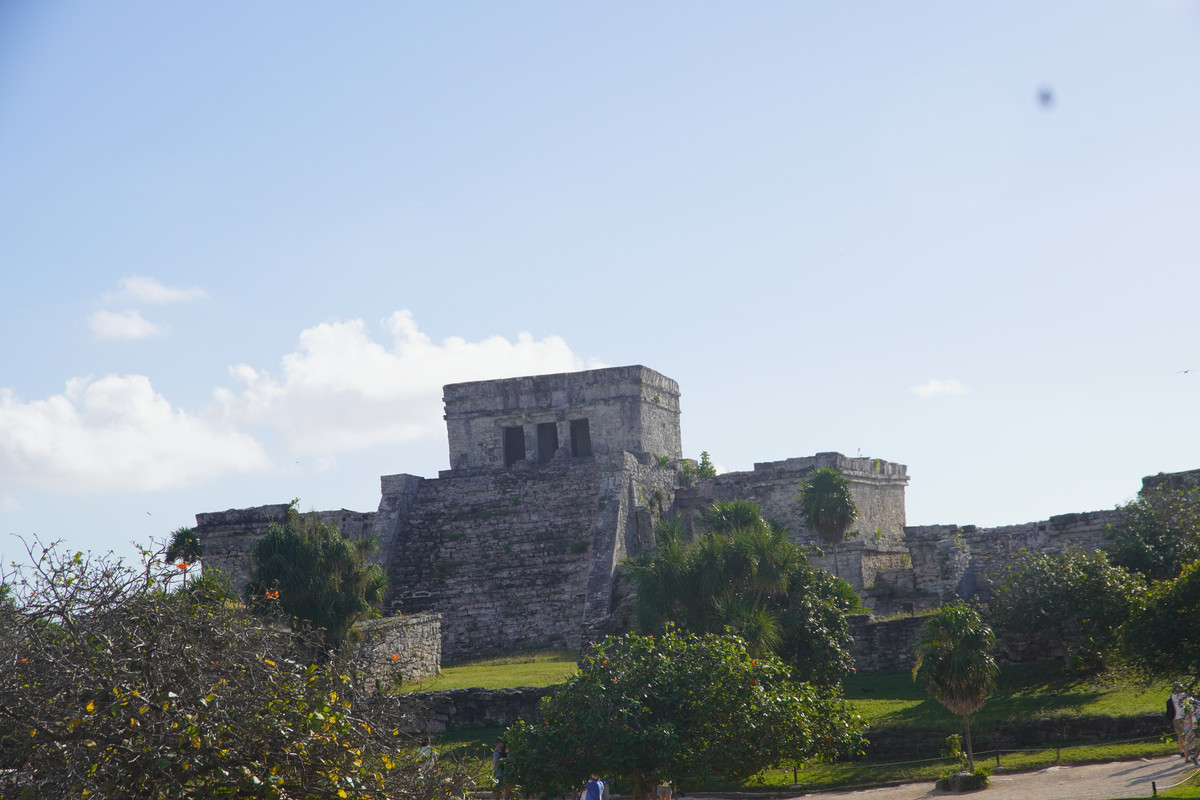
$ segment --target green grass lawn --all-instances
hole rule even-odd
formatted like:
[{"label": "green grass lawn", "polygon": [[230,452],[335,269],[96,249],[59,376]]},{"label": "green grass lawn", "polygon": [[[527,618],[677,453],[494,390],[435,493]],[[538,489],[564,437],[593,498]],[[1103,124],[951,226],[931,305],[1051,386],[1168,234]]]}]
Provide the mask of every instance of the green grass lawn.
[{"label": "green grass lawn", "polygon": [[[1144,684],[1118,674],[1083,677],[1063,672],[1056,663],[1003,666],[996,689],[983,709],[972,716],[972,730],[982,733],[993,725],[1065,716],[1118,717],[1160,713],[1170,685],[1163,683]],[[907,671],[852,675],[844,683],[844,695],[874,730],[888,729],[960,732],[960,720],[928,696]],[[711,791],[798,788],[804,791],[934,780],[952,770],[954,762],[932,751],[925,762],[904,764],[863,762],[828,765],[789,765],[767,771],[744,784],[705,787]],[[468,687],[505,688],[554,685],[576,672],[576,654],[565,650],[522,654],[446,666],[440,676],[402,687],[401,691],[425,691]],[[1155,740],[1123,743],[1087,743],[1029,752],[1004,752],[1000,758],[1004,770],[1028,771],[1056,764],[1084,764],[1162,756],[1176,752],[1172,743]],[[439,750],[446,756],[465,759],[473,763],[480,787],[490,785],[490,753],[500,728],[443,733],[438,739]],[[1162,796],[1200,799],[1200,786],[1182,786]],[[995,752],[980,753],[979,763],[995,768]]]},{"label": "green grass lawn", "polygon": [[400,688],[400,692],[431,691],[467,688],[501,689],[534,686],[548,686],[564,681],[577,671],[577,652],[568,650],[531,652],[444,666],[440,675],[415,683],[406,683]]},{"label": "green grass lawn", "polygon": [[[1164,682],[1145,684],[1114,674],[1083,677],[1064,672],[1054,663],[1042,663],[1002,667],[995,691],[982,710],[972,716],[972,727],[1045,718],[1072,716],[1137,716],[1161,712],[1171,684]],[[844,695],[873,728],[921,729],[946,728],[948,733],[958,730],[958,719],[930,697],[906,670],[851,676],[844,682]]]}]

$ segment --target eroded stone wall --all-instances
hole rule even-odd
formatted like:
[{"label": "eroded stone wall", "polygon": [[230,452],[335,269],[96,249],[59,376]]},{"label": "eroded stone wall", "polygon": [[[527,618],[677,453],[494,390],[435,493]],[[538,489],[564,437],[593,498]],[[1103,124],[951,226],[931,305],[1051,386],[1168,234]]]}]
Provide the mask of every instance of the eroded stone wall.
[{"label": "eroded stone wall", "polygon": [[[275,504],[248,508],[196,514],[196,533],[201,543],[203,569],[217,569],[229,576],[236,590],[240,593],[249,581],[253,567],[250,552],[253,543],[264,535],[272,524],[285,522],[289,504]],[[323,522],[334,525],[347,537],[358,538],[372,534],[375,526],[375,514],[371,512],[357,512],[344,509],[336,511],[315,512]]]},{"label": "eroded stone wall", "polygon": [[838,573],[858,589],[872,585],[878,570],[903,566],[907,550],[904,544],[905,511],[904,494],[908,479],[905,465],[867,458],[850,458],[837,453],[821,453],[814,456],[754,464],[754,471],[726,473],[700,481],[696,486],[677,492],[677,509],[693,532],[697,530],[696,520],[713,502],[744,499],[756,502],[767,518],[782,523],[799,544],[820,544],[818,537],[806,528],[798,512],[799,484],[818,468],[833,467],[848,479],[859,514],[851,528],[855,535],[840,545],[835,569],[833,548],[824,547],[827,556],[813,560],[817,565]]},{"label": "eroded stone wall", "polygon": [[366,621],[355,626],[360,638],[355,650],[354,663],[368,686],[378,683],[383,688],[403,681],[414,682],[439,674],[441,665],[441,615],[436,613],[427,612],[408,616],[394,616]]},{"label": "eroded stone wall", "polygon": [[541,698],[550,693],[553,688],[539,687],[490,690],[477,688],[403,694],[369,698],[369,702],[374,717],[407,732],[439,733],[450,730],[464,730],[483,727],[496,728],[506,727],[521,719],[534,722],[540,719],[539,705]]},{"label": "eroded stone wall", "polygon": [[[443,655],[448,660],[540,647],[579,647],[584,628],[611,611],[614,569],[621,559],[653,544],[653,517],[671,505],[675,471],[642,462],[627,453],[557,461],[540,467],[512,470],[454,470],[438,479],[416,482],[405,513],[395,515],[393,530],[385,532],[393,555],[389,562],[390,607],[399,611],[436,610],[442,613]],[[385,495],[381,508],[391,502]]]},{"label": "eroded stone wall", "polygon": [[1120,511],[1112,510],[1059,515],[1046,520],[1018,525],[983,528],[972,526],[937,525],[908,527],[904,532],[910,555],[916,592],[925,608],[937,605],[956,597],[986,600],[991,594],[990,576],[998,575],[1005,565],[1024,550],[1045,553],[1059,553],[1072,549],[1091,551],[1104,547],[1109,526],[1120,519]]},{"label": "eroded stone wall", "polygon": [[[678,459],[681,455],[678,383],[642,365],[446,385],[444,392],[451,469],[507,468],[505,429],[521,429],[521,459],[535,465],[549,460],[626,452]],[[541,452],[537,426],[550,424],[556,430],[557,450],[553,454]],[[584,452],[576,452],[572,439],[572,421],[587,421],[588,435]]]}]

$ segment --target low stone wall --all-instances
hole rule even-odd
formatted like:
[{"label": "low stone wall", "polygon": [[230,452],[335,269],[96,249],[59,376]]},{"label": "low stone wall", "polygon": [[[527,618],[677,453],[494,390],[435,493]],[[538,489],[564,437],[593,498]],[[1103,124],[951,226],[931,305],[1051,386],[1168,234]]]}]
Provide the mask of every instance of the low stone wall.
[{"label": "low stone wall", "polygon": [[376,682],[384,686],[400,681],[416,681],[439,674],[441,662],[441,615],[433,611],[406,616],[395,616],[372,620],[357,625],[356,629],[362,636],[355,655],[355,662],[368,686]]},{"label": "low stone wall", "polygon": [[914,661],[914,648],[917,634],[924,621],[924,617],[908,617],[884,621],[875,621],[868,615],[851,615],[847,617],[852,638],[849,650],[854,659],[855,668],[858,672],[867,673],[912,668]]},{"label": "low stone wall", "polygon": [[[867,673],[912,668],[915,663],[915,645],[918,634],[927,616],[905,617],[887,620],[875,620],[869,615],[848,615],[848,621],[852,640],[848,648],[854,659],[856,672]],[[999,663],[1023,663],[1051,659],[1066,659],[1067,643],[1059,639],[1021,635],[1003,635],[998,638],[992,653]]]},{"label": "low stone wall", "polygon": [[542,687],[526,687],[512,689],[490,690],[479,688],[462,689],[375,697],[367,701],[382,721],[406,731],[436,733],[447,731],[486,727],[507,727],[519,719],[534,721],[540,719],[539,704],[542,697],[550,693],[553,689]]}]

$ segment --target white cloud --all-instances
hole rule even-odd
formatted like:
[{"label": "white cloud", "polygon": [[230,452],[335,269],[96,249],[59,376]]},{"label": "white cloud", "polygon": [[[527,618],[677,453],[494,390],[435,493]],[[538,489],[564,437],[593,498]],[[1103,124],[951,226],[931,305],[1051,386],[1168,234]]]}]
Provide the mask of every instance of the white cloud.
[{"label": "white cloud", "polygon": [[24,403],[9,390],[0,388],[0,483],[7,489],[54,489],[70,493],[119,490],[154,490],[181,486],[228,472],[251,470],[267,462],[261,446],[251,437],[218,420],[193,415],[177,409],[153,390],[148,377],[111,375],[98,380],[87,378],[70,380],[62,394]]},{"label": "white cloud", "polygon": [[922,397],[930,397],[947,394],[958,395],[967,394],[968,388],[957,379],[940,380],[942,379],[932,379],[925,384],[911,389],[914,393]]},{"label": "white cloud", "polygon": [[152,304],[166,304],[184,302],[207,298],[208,294],[203,289],[196,287],[183,289],[168,287],[156,279],[144,276],[130,276],[120,280],[120,291],[104,295],[104,300],[112,302],[138,302]]},{"label": "white cloud", "polygon": [[498,335],[475,343],[453,337],[436,344],[419,330],[411,312],[402,309],[385,320],[382,327],[390,341],[376,342],[360,320],[325,323],[301,332],[298,350],[283,357],[280,376],[242,364],[230,369],[242,387],[239,391],[219,390],[215,396],[227,419],[271,426],[280,431],[294,452],[328,454],[444,434],[442,387],[446,383],[576,370],[585,366],[560,337],[552,336],[536,341],[529,333],[520,333],[514,342]]},{"label": "white cloud", "polygon": [[165,331],[162,327],[145,319],[138,311],[131,310],[120,312],[101,311],[95,312],[88,317],[88,323],[93,333],[97,338],[107,340],[131,340],[142,339],[158,335]]},{"label": "white cloud", "polygon": [[563,371],[604,365],[582,362],[557,335],[538,340],[524,332],[512,340],[496,336],[472,343],[457,337],[436,343],[419,331],[411,313],[401,310],[385,320],[377,342],[360,319],[327,323],[302,331],[296,351],[283,356],[278,374],[242,364],[230,369],[239,387],[216,389],[213,404],[202,412],[185,411],[154,390],[150,378],[139,374],[71,379],[62,393],[25,402],[9,389],[0,389],[0,511],[17,510],[21,492],[50,490],[67,495],[103,491],[151,491],[192,485],[227,474],[262,470],[291,461],[294,453],[306,453],[310,463],[331,465],[341,453],[431,436],[444,437],[442,386],[447,383]]}]

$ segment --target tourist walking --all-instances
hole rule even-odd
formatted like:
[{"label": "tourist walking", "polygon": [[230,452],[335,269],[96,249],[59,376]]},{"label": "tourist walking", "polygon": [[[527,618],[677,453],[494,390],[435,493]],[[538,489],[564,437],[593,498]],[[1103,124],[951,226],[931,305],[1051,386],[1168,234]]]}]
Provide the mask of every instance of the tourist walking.
[{"label": "tourist walking", "polygon": [[1183,740],[1184,758],[1196,763],[1200,754],[1200,742],[1197,735],[1197,721],[1198,701],[1189,691],[1183,703],[1184,708],[1183,727]]},{"label": "tourist walking", "polygon": [[505,785],[504,772],[505,760],[508,754],[507,745],[503,739],[498,739],[492,756],[493,766],[493,777],[495,784],[494,797],[498,797],[504,800],[510,800],[511,790]]},{"label": "tourist walking", "polygon": [[606,783],[597,775],[593,773],[587,783],[584,792],[583,800],[605,800],[608,793]]},{"label": "tourist walking", "polygon": [[1185,691],[1181,682],[1175,682],[1167,702],[1167,708],[1168,714],[1172,715],[1172,721],[1176,735],[1179,752],[1182,757],[1186,759],[1188,755],[1184,745],[1183,722],[1185,713],[1184,702],[1189,694]]}]

